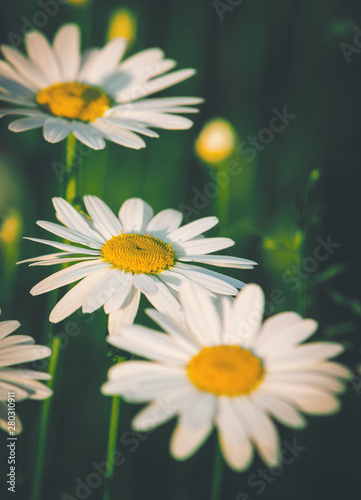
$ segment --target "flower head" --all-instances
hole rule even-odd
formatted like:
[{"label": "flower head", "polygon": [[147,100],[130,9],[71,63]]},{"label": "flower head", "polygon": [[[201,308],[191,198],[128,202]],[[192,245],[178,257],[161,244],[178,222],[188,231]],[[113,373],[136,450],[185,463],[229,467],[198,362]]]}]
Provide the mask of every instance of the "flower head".
[{"label": "flower head", "polygon": [[206,217],[180,227],[183,213],[170,209],[164,210],[155,215],[151,207],[138,197],[124,201],[117,217],[104,202],[94,196],[84,196],[84,203],[90,217],[81,214],[62,198],[53,198],[57,218],[65,226],[38,220],[38,225],[52,233],[68,240],[71,245],[49,240],[29,239],[57,248],[62,252],[25,260],[39,266],[78,262],[50,276],[35,286],[30,292],[35,295],[50,291],[82,279],[58,303],[50,314],[50,321],[58,322],[71,314],[81,306],[84,312],[90,313],[103,306],[109,317],[109,333],[117,333],[121,324],[132,323],[137,312],[142,292],[158,310],[179,316],[181,307],[174,295],[185,281],[193,281],[204,287],[209,293],[235,296],[244,283],[238,280],[196,265],[198,263],[224,267],[250,269],[256,262],[236,257],[209,254],[232,246],[234,242],[227,237],[204,238],[201,234],[218,224],[217,217]]},{"label": "flower head", "polygon": [[[7,431],[8,429],[8,406],[7,408],[8,396],[15,400],[15,407],[18,402],[27,399],[32,399],[39,400],[47,398],[52,395],[52,391],[38,380],[48,380],[51,377],[47,373],[39,372],[29,369],[16,366],[15,365],[26,363],[42,359],[50,356],[51,352],[49,347],[38,345],[34,345],[34,340],[32,337],[23,335],[9,335],[19,327],[20,323],[16,321],[4,321],[0,323],[0,427]],[[20,433],[22,428],[18,417],[16,417],[15,424],[15,434]],[[10,428],[14,431],[13,427]]]},{"label": "flower head", "polygon": [[148,314],[167,334],[136,325],[121,327],[121,335],[107,337],[110,344],[151,360],[123,362],[111,368],[108,375],[109,380],[102,387],[103,394],[121,395],[131,403],[151,403],[133,419],[133,427],[144,432],[176,416],[180,417],[171,441],[171,452],[176,459],[184,459],[193,454],[216,426],[223,454],[230,467],[236,470],[245,469],[250,463],[255,447],[267,465],[276,466],[280,459],[279,435],[272,418],[289,427],[300,428],[306,424],[301,412],[322,416],[335,412],[339,407],[338,393],[344,389],[344,379],[350,378],[350,372],[341,365],[327,360],[343,351],[342,346],[336,343],[320,342],[301,345],[317,328],[317,323],[310,319],[304,319],[294,312],[287,312],[276,315],[262,323],[264,294],[258,285],[247,285],[233,301],[226,297],[214,299],[197,285],[190,283],[182,288],[179,298],[184,310],[183,320],[148,309]]},{"label": "flower head", "polygon": [[237,135],[231,124],[226,120],[222,118],[214,118],[205,124],[198,137],[195,144],[195,148],[198,155],[203,161],[211,165],[219,165],[228,158],[235,150],[237,142]]},{"label": "flower head", "polygon": [[44,35],[36,31],[29,32],[26,36],[27,58],[12,47],[4,45],[1,48],[6,61],[0,61],[0,100],[16,104],[21,107],[0,110],[0,116],[15,114],[27,116],[9,124],[10,131],[18,132],[42,127],[45,140],[54,143],[61,141],[72,132],[79,141],[94,149],[104,149],[106,139],[135,150],[144,147],[145,143],[139,134],[151,137],[159,137],[151,128],[186,129],[192,126],[191,120],[178,115],[182,113],[194,113],[198,110],[189,106],[200,103],[202,99],[189,97],[142,99],[193,76],[195,70],[189,69],[166,73],[176,65],[175,61],[164,58],[164,53],[159,49],[155,48],[142,51],[121,62],[127,43],[123,37],[116,37],[109,41],[103,49],[92,49],[81,57],[79,45],[80,33],[77,25],[67,24],[62,27],[55,36],[54,42],[51,46]]}]

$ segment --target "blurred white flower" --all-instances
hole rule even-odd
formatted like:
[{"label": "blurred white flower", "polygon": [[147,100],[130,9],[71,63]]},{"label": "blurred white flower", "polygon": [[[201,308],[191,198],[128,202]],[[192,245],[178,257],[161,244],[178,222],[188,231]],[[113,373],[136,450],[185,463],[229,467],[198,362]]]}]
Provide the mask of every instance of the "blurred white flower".
[{"label": "blurred white flower", "polygon": [[77,25],[66,24],[57,32],[52,47],[42,33],[35,31],[29,32],[26,36],[27,58],[11,46],[3,45],[1,49],[6,61],[0,61],[0,100],[19,105],[19,108],[0,109],[0,116],[15,114],[27,116],[9,124],[10,131],[19,132],[42,127],[45,139],[52,143],[60,142],[72,132],[79,141],[94,149],[104,149],[105,139],[130,148],[139,149],[145,146],[145,142],[138,134],[153,137],[159,136],[152,128],[171,129],[187,129],[193,125],[191,120],[178,115],[182,113],[197,113],[197,108],[188,107],[203,102],[200,98],[188,97],[141,99],[189,78],[196,72],[191,68],[168,73],[176,64],[175,60],[165,59],[162,49],[154,48],[142,51],[121,62],[127,43],[126,38],[116,37],[109,41],[103,49],[94,48],[80,56],[80,31]]}]

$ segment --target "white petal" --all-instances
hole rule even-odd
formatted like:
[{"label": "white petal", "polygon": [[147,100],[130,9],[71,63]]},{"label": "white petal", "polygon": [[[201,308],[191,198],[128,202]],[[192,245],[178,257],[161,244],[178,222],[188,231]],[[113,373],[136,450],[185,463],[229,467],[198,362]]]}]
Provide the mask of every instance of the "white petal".
[{"label": "white petal", "polygon": [[[50,232],[54,234],[63,238],[82,245],[85,245],[91,248],[97,249],[101,249],[106,240],[99,242],[99,237],[100,236],[96,235],[98,240],[95,242],[93,237],[85,236],[78,231],[66,228],[57,224],[45,221],[37,221],[37,225]],[[82,250],[79,246],[79,253]]]},{"label": "white petal", "polygon": [[97,231],[92,228],[92,222],[87,219],[86,217],[81,214],[70,204],[65,200],[61,198],[57,197],[52,199],[56,212],[57,218],[65,225],[71,229],[78,231],[94,240],[103,244],[105,241],[104,237]]},{"label": "white petal", "polygon": [[287,400],[305,413],[322,415],[334,413],[340,409],[340,401],[332,394],[321,388],[291,384],[288,386],[282,383],[282,387],[273,383],[269,383],[268,385],[264,384],[264,389],[277,396]]},{"label": "white petal", "polygon": [[187,262],[197,262],[199,263],[222,267],[242,269],[252,269],[257,264],[253,261],[236,257],[229,256],[215,255],[203,256],[205,255],[192,255],[194,256],[187,255],[179,258],[179,260]]},{"label": "white petal", "polygon": [[216,217],[207,217],[192,222],[185,225],[168,234],[169,239],[175,242],[184,242],[196,237],[215,226],[219,222]]},{"label": "white petal", "polygon": [[193,270],[191,266],[186,268],[178,264],[174,267],[176,271],[184,276],[189,280],[194,282],[216,294],[232,295],[236,295],[238,291],[233,285],[226,282],[226,276],[224,280],[222,275],[220,274],[216,277],[211,275],[206,269],[202,270],[196,269],[195,266]]},{"label": "white petal", "polygon": [[257,355],[264,357],[275,356],[290,350],[297,344],[305,340],[314,334],[318,326],[316,321],[309,319],[304,319],[283,330],[274,331],[273,336],[266,339],[257,344],[255,348]]},{"label": "white petal", "polygon": [[143,432],[153,429],[158,426],[168,421],[177,414],[178,408],[175,404],[167,404],[160,400],[157,400],[149,405],[144,409],[136,415],[132,422],[132,427],[136,430]]},{"label": "white petal", "polygon": [[49,320],[54,323],[57,323],[70,315],[82,306],[83,302],[89,291],[103,275],[106,270],[100,270],[86,277],[76,285],[68,292],[64,296],[57,304],[50,313]]},{"label": "white petal", "polygon": [[61,75],[60,66],[56,56],[48,41],[43,34],[37,31],[33,31],[26,34],[26,46],[28,54],[35,66],[38,66],[48,82],[53,83],[61,81]]},{"label": "white petal", "polygon": [[44,137],[48,142],[55,143],[59,142],[68,136],[70,132],[70,129],[66,121],[60,118],[48,118],[44,124]]},{"label": "white petal", "polygon": [[[191,264],[186,264],[178,261],[174,269],[179,270],[195,271],[199,274],[206,275],[207,279],[208,277],[215,278],[214,284],[219,283],[219,280],[229,285],[235,289],[239,289],[245,286],[244,282],[234,278],[218,272],[205,268]],[[227,291],[230,291],[229,287]],[[199,280],[201,278],[198,276]],[[238,290],[236,290],[237,294]]]},{"label": "white petal", "polygon": [[171,316],[178,321],[182,321],[182,314],[181,307],[178,301],[174,296],[167,286],[157,277],[151,276],[151,278],[156,286],[156,293],[147,293],[145,294],[147,298],[154,307],[159,311],[163,313],[167,314]]},{"label": "white petal", "polygon": [[149,231],[153,236],[158,237],[162,237],[177,229],[180,225],[183,219],[183,215],[181,211],[171,209],[167,209],[160,212],[153,217],[148,224],[146,230],[147,234]]},{"label": "white petal", "polygon": [[136,134],[125,128],[106,121],[107,120],[99,119],[92,123],[93,127],[100,131],[100,132],[104,137],[113,142],[120,145],[138,150],[146,146],[144,140]]},{"label": "white petal", "polygon": [[207,346],[217,345],[221,343],[221,324],[217,309],[208,294],[200,287],[192,283],[184,284],[180,293],[180,300],[186,316],[186,321],[192,332],[194,337],[200,345]]},{"label": "white petal", "polygon": [[151,207],[140,198],[132,198],[125,201],[121,207],[119,213],[119,217],[124,229],[124,232],[129,233],[135,232],[138,233],[144,233],[147,225],[153,216],[153,211]]},{"label": "white petal", "polygon": [[36,107],[36,103],[29,97],[25,97],[21,96],[11,93],[6,92],[6,93],[3,92],[0,84],[0,101],[4,101],[7,102],[24,106],[27,106],[31,108],[35,108]]},{"label": "white petal", "polygon": [[12,81],[18,83],[21,87],[20,95],[29,96],[29,97],[33,95],[37,88],[30,83],[30,82],[11,67],[11,65],[4,61],[0,61],[0,87],[3,80]]},{"label": "white petal", "polygon": [[164,284],[170,288],[171,288],[176,291],[179,291],[181,287],[182,283],[184,283],[188,279],[184,276],[174,271],[175,267],[169,270],[163,271],[158,275],[158,277]]},{"label": "white petal", "polygon": [[80,64],[80,34],[78,26],[74,24],[66,24],[61,27],[55,36],[53,45],[60,64],[62,75],[64,81],[72,81],[76,79]]},{"label": "white petal", "polygon": [[99,50],[98,55],[86,69],[82,69],[82,79],[91,83],[99,83],[104,77],[115,69],[115,67],[123,55],[127,45],[125,38],[117,37],[108,42],[103,49]]},{"label": "white petal", "polygon": [[128,295],[124,301],[121,307],[117,312],[109,313],[108,322],[108,328],[110,335],[119,334],[120,329],[123,325],[132,324],[136,316],[139,306],[140,296],[140,292],[133,286],[132,286]]},{"label": "white petal", "polygon": [[155,294],[157,291],[156,283],[154,281],[151,276],[149,276],[142,274],[135,274],[133,279],[133,283],[136,288],[141,292],[145,294]]},{"label": "white petal", "polygon": [[85,248],[77,247],[73,245],[70,245],[58,242],[54,242],[49,240],[45,240],[36,238],[24,237],[23,239],[41,243],[47,245],[51,246],[55,248],[67,251],[69,251],[74,254],[83,254],[90,255],[99,256],[100,254],[98,250],[93,250]]},{"label": "white petal", "polygon": [[91,124],[87,124],[73,121],[70,124],[71,129],[76,138],[87,146],[95,150],[104,149],[106,144],[104,138]]},{"label": "white petal", "polygon": [[0,351],[0,366],[12,366],[10,365],[25,363],[40,359],[45,358],[51,355],[51,350],[49,347],[37,345],[22,345],[5,348]]},{"label": "white petal", "polygon": [[178,245],[183,251],[185,255],[208,254],[220,250],[227,248],[234,245],[234,241],[228,238],[216,237],[214,238],[208,238],[196,239],[188,241],[184,243],[179,243]]},{"label": "white petal", "polygon": [[306,424],[306,420],[293,405],[273,395],[267,394],[267,391],[255,391],[249,396],[252,402],[271,414],[275,418],[284,425],[294,428],[303,428]]},{"label": "white petal", "polygon": [[29,117],[43,117],[44,115],[45,114],[40,111],[35,109],[19,108],[4,108],[0,109],[0,116],[1,118],[7,115],[25,115]]},{"label": "white petal", "polygon": [[108,241],[112,236],[116,236],[120,234],[122,230],[122,227],[118,218],[114,214],[110,208],[101,200],[97,196],[84,196],[84,202],[88,212],[91,217],[101,232]]},{"label": "white petal", "polygon": [[82,310],[85,313],[91,313],[93,312],[105,304],[118,290],[122,286],[124,282],[124,273],[117,269],[113,269],[109,268],[102,277],[91,289],[84,300]]},{"label": "white petal", "polygon": [[193,454],[203,443],[213,429],[213,419],[215,412],[215,398],[212,394],[208,394],[199,392],[195,392],[191,400],[188,404],[186,409],[181,412],[178,424],[172,436],[170,445],[171,453],[174,457],[180,460],[184,460]]},{"label": "white petal", "polygon": [[15,345],[34,344],[35,342],[33,338],[29,336],[25,335],[13,335],[1,340],[0,347],[2,349],[6,347],[14,346]]},{"label": "white petal", "polygon": [[267,465],[274,466],[279,465],[280,456],[279,435],[273,423],[267,415],[266,415],[251,403],[247,397],[241,397],[239,398],[233,398],[232,403],[241,421],[245,427],[248,436],[255,444],[263,460]]},{"label": "white petal", "polygon": [[231,401],[232,398],[222,396],[218,398],[218,411],[216,417],[216,422],[218,430],[220,445],[225,459],[231,468],[238,470],[243,470],[248,467],[253,457],[253,449],[248,439],[244,429]]},{"label": "white petal", "polygon": [[[150,110],[157,109],[169,111],[175,107],[194,105],[200,104],[204,102],[204,99],[200,98],[192,97],[165,97],[161,98],[150,98],[142,100],[132,103],[132,109],[145,109]],[[117,107],[120,108],[120,106]]]},{"label": "white petal", "polygon": [[262,320],[264,308],[264,295],[260,287],[252,284],[253,285],[246,285],[238,295],[233,304],[233,309],[232,318],[229,331],[224,332],[224,343],[235,342],[243,347],[248,347],[252,346],[255,338],[259,332]]},{"label": "white petal", "polygon": [[[131,101],[135,99],[139,99],[153,93],[157,92],[189,78],[194,75],[195,71],[191,69],[183,69],[158,78],[155,78],[147,82],[144,82],[142,86],[139,86],[135,89],[131,87],[119,92],[116,97],[118,102],[126,102]],[[123,69],[125,63],[120,67]]]},{"label": "white petal", "polygon": [[132,138],[133,139],[137,138],[137,143],[139,143],[139,138],[136,136],[123,134],[123,131],[126,130],[142,134],[149,137],[158,138],[160,134],[148,128],[143,124],[132,119],[133,118],[125,119],[113,110],[116,108],[111,108],[104,113],[103,117],[97,119],[92,125],[98,125],[103,124],[103,130],[106,132],[111,132],[111,128],[106,128],[106,125],[112,125],[116,126],[117,130],[113,131],[123,140]]},{"label": "white petal", "polygon": [[168,130],[186,130],[192,127],[193,123],[190,119],[181,116],[164,113],[157,113],[153,111],[133,111],[128,114],[132,119],[136,121],[151,127],[160,128]]},{"label": "white petal", "polygon": [[37,89],[46,88],[51,82],[41,72],[38,66],[33,63],[26,58],[19,52],[11,47],[2,45],[1,49],[5,57],[15,68],[18,72],[22,75]]},{"label": "white petal", "polygon": [[37,118],[25,118],[16,120],[10,123],[8,129],[14,132],[21,132],[30,130],[42,127],[44,124],[47,118],[46,114],[41,117]]},{"label": "white petal", "polygon": [[106,340],[116,347],[129,351],[146,358],[166,363],[173,363],[179,365],[186,365],[190,358],[189,353],[169,336],[139,325],[122,326],[118,335],[112,335]]},{"label": "white petal", "polygon": [[20,323],[17,321],[13,320],[10,320],[6,321],[0,322],[0,340],[4,338],[8,335],[10,334],[20,327]]},{"label": "white petal", "polygon": [[328,358],[336,356],[341,353],[344,349],[342,345],[336,343],[326,342],[318,342],[316,343],[312,343],[295,348],[291,351],[267,359],[267,368],[270,372],[273,371],[294,370],[305,366],[306,367],[312,366],[314,363],[325,360]]},{"label": "white petal", "polygon": [[132,287],[133,277],[131,273],[124,273],[123,281],[122,285],[104,305],[104,310],[106,314],[113,313],[122,307]]},{"label": "white petal", "polygon": [[256,347],[260,346],[273,338],[274,334],[288,329],[302,321],[302,317],[298,314],[294,312],[283,312],[271,317],[266,320],[263,324],[259,334],[255,342]]},{"label": "white petal", "polygon": [[180,325],[181,324],[175,322],[173,318],[154,309],[146,309],[146,314],[162,328],[186,349],[192,356],[198,353],[201,347],[197,344],[190,334],[187,332],[184,324]]}]

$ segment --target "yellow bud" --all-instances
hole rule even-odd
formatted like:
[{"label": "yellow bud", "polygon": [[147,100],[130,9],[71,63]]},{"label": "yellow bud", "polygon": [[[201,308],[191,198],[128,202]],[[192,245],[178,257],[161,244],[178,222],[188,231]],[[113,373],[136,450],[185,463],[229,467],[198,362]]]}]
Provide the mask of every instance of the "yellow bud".
[{"label": "yellow bud", "polygon": [[128,43],[128,46],[133,43],[136,36],[137,26],[137,20],[134,14],[127,9],[123,8],[115,10],[110,18],[109,22],[107,39],[109,40],[116,37],[122,37],[126,39]]},{"label": "yellow bud", "polygon": [[227,120],[220,118],[215,118],[205,124],[196,141],[195,147],[197,155],[205,162],[213,165],[220,163],[230,156],[234,150],[237,142],[237,135],[231,124]]},{"label": "yellow bud", "polygon": [[265,237],[263,240],[263,247],[268,250],[275,250],[280,247],[279,246],[279,245],[274,239]]},{"label": "yellow bud", "polygon": [[21,224],[20,217],[17,215],[12,215],[6,218],[1,227],[0,232],[0,239],[2,242],[7,244],[12,243],[18,238],[20,232]]},{"label": "yellow bud", "polygon": [[80,6],[89,3],[89,0],[67,0],[69,4],[78,5]]}]

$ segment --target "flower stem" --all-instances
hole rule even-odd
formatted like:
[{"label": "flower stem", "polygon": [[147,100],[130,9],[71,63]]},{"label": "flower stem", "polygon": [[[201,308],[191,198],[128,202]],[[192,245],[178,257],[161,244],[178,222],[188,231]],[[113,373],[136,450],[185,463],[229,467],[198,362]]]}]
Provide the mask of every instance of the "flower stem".
[{"label": "flower stem", "polygon": [[65,199],[71,204],[73,204],[77,197],[78,193],[79,175],[79,171],[77,159],[77,139],[72,133],[68,135],[66,145],[66,176]]},{"label": "flower stem", "polygon": [[[44,466],[46,446],[47,431],[48,431],[51,406],[51,399],[47,399],[43,404],[41,412],[40,423],[40,428],[36,466],[32,496],[32,500],[40,500],[43,481]],[[66,144],[66,166],[65,189],[62,184],[60,188],[61,195],[65,195],[65,198],[72,204],[76,198],[78,187],[78,165],[76,162],[77,140],[73,134],[69,134]],[[53,324],[51,335],[51,345],[52,353],[49,360],[49,367],[48,371],[52,378],[50,379],[48,384],[50,388],[54,387],[56,374],[59,363],[61,344],[61,338],[54,334],[54,326]],[[56,303],[59,299],[59,289],[56,295]]]},{"label": "flower stem", "polygon": [[[51,406],[51,398],[45,400],[42,406],[40,421],[40,434],[39,439],[36,465],[36,469],[32,494],[32,500],[38,500],[41,498],[41,494],[43,479],[44,464],[46,447],[46,440],[49,423],[50,410]],[[48,372],[51,376],[51,378],[48,382],[48,387],[53,390],[55,378],[57,370],[61,345],[61,337],[53,336],[51,344],[52,354],[50,358]]]},{"label": "flower stem", "polygon": [[118,428],[119,418],[120,412],[121,400],[120,396],[113,396],[110,417],[109,427],[108,446],[107,451],[106,474],[104,492],[104,500],[111,500],[111,491],[113,482],[114,472],[114,459],[116,450],[116,446],[118,433]]},{"label": "flower stem", "polygon": [[223,473],[223,469],[224,465],[220,447],[218,440],[217,441],[216,450],[214,462],[213,475],[212,489],[211,494],[211,500],[219,500],[221,497],[221,492]]}]

